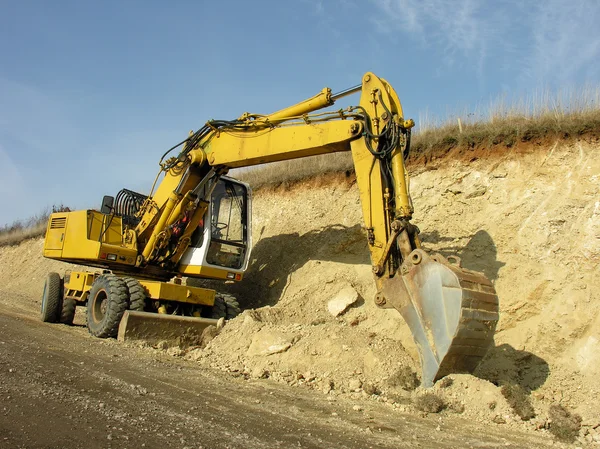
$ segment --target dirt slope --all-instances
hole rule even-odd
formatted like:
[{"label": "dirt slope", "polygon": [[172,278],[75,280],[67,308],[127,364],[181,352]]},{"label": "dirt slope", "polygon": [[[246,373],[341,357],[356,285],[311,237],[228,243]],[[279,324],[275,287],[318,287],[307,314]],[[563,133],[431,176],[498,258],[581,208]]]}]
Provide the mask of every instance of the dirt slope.
[{"label": "dirt slope", "polygon": [[[584,419],[584,432],[600,440],[593,427],[600,423],[595,399],[600,391],[600,298],[599,294],[600,228],[600,156],[596,146],[581,142],[551,144],[510,149],[491,157],[477,152],[458,154],[433,164],[413,166],[412,188],[416,224],[420,227],[427,250],[460,256],[464,267],[484,272],[495,283],[501,302],[501,317],[494,349],[475,377],[455,376],[455,386],[439,391],[451,402],[462,402],[467,416],[488,421],[507,422],[531,428],[545,426],[549,404],[558,403],[580,412]],[[254,250],[251,268],[243,283],[229,287],[248,307],[273,306],[246,314],[225,329],[200,356],[212,365],[278,379],[338,393],[365,394],[360,384],[382,391],[379,400],[395,401],[400,408],[408,402],[406,367],[418,372],[412,341],[399,314],[394,311],[377,309],[373,304],[374,289],[356,186],[350,179],[331,183],[298,186],[288,191],[259,191],[254,202]],[[538,417],[526,423],[512,413],[498,386],[515,382],[529,392]],[[363,300],[336,320],[327,311],[327,302],[349,283],[357,290]],[[257,349],[270,346],[290,348],[280,353],[265,355]]]},{"label": "dirt slope", "polygon": [[[580,444],[600,442],[600,416],[595,402],[600,390],[600,268],[600,153],[597,144],[552,142],[547,145],[508,149],[493,156],[473,151],[412,167],[412,192],[416,210],[414,223],[420,227],[426,249],[460,256],[464,267],[484,272],[495,283],[501,302],[501,316],[494,348],[476,376],[455,375],[453,384],[435,387],[453,411],[482,422],[533,430],[548,427],[548,406],[558,403],[583,415]],[[243,282],[221,288],[236,294],[248,310],[228,324],[207,348],[177,353],[200,363],[257,378],[268,378],[321,390],[329,396],[371,397],[392,407],[411,410],[413,400],[423,392],[412,391],[418,367],[411,338],[398,312],[378,309],[373,304],[374,288],[356,186],[350,178],[308,183],[285,190],[261,190],[254,198],[253,230],[254,246],[251,266]],[[10,307],[38,308],[43,276],[48,270],[63,270],[64,265],[40,259],[41,241],[31,241],[14,248],[0,248],[0,284],[10,299]],[[522,385],[538,416],[529,421],[521,421],[505,400],[498,387],[506,383]],[[361,296],[351,309],[336,319],[327,310],[327,302],[350,284]]]}]

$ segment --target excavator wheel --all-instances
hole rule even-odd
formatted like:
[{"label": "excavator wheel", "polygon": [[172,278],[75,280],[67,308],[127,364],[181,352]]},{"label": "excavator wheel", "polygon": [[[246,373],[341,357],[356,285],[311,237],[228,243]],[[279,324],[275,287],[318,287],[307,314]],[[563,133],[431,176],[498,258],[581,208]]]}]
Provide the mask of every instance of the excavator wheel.
[{"label": "excavator wheel", "polygon": [[69,325],[73,324],[74,319],[76,310],[76,301],[70,298],[64,298],[62,302],[60,317],[59,319],[60,323]]},{"label": "excavator wheel", "polygon": [[129,305],[128,309],[134,311],[138,311],[143,312],[145,308],[147,296],[145,290],[138,280],[130,277],[124,277],[123,279],[127,286],[129,297]]},{"label": "excavator wheel", "polygon": [[128,290],[126,282],[123,279],[111,274],[104,274],[96,279],[93,284],[89,293],[87,308],[87,326],[90,334],[98,338],[116,337],[121,319],[129,304]]},{"label": "excavator wheel", "polygon": [[44,287],[41,308],[41,319],[43,322],[56,323],[59,319],[61,305],[63,293],[63,283],[58,273],[52,272],[48,274]]},{"label": "excavator wheel", "polygon": [[240,314],[241,310],[238,302],[234,296],[227,294],[217,293],[215,297],[215,301],[214,305],[212,309],[211,318],[215,319],[224,318],[228,320],[234,318]]}]

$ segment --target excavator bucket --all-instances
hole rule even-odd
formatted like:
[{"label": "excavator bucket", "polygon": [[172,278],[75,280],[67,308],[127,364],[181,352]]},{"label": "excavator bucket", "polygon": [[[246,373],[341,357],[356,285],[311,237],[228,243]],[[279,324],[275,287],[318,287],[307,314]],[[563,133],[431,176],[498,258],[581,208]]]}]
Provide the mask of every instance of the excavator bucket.
[{"label": "excavator bucket", "polygon": [[399,311],[409,326],[420,355],[422,368],[422,385],[427,388],[432,386],[435,381],[450,373],[472,373],[486,353],[493,341],[493,336],[499,316],[497,295],[493,286],[489,280],[479,273],[461,268],[457,257],[455,263],[451,263],[439,254],[430,256],[421,249],[415,249],[404,262],[400,270],[400,274],[383,282],[382,292],[386,301]]}]

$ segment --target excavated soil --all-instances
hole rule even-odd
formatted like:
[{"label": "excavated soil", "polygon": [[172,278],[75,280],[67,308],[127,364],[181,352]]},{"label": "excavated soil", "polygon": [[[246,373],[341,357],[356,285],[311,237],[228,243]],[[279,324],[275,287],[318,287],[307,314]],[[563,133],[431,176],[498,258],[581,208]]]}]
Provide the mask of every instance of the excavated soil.
[{"label": "excavated soil", "polygon": [[[494,283],[500,299],[501,317],[492,350],[474,375],[453,375],[438,382],[433,390],[446,404],[442,414],[457,414],[485,424],[544,433],[553,425],[547,414],[550,406],[557,403],[583,417],[577,445],[600,445],[600,414],[596,403],[600,390],[600,155],[598,145],[581,141],[559,141],[489,152],[479,150],[412,165],[412,194],[416,211],[414,220],[427,250],[460,257],[465,268],[483,272]],[[328,397],[369,398],[395,408],[420,414],[417,398],[425,393],[418,385],[418,359],[409,331],[397,311],[379,309],[372,303],[375,292],[356,184],[352,176],[338,176],[284,188],[260,189],[253,201],[253,250],[250,267],[243,282],[219,287],[238,296],[245,311],[227,325],[205,348],[167,349],[171,354],[248,378],[273,380],[320,391]],[[40,258],[42,240],[33,240],[16,247],[0,248],[0,283],[7,306],[30,310],[38,307],[44,277],[48,271],[64,271],[66,265]],[[335,318],[328,310],[328,302],[348,286],[358,292],[358,299],[346,312]],[[518,385],[524,396],[518,402],[501,394],[504,385]],[[524,404],[533,406],[535,417],[525,421],[519,415]]]}]

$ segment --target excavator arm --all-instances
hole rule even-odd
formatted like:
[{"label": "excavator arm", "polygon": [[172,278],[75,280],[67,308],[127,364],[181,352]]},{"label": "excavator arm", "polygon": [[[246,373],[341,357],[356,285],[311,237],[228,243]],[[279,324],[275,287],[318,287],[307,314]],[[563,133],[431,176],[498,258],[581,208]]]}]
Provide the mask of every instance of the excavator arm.
[{"label": "excavator arm", "polygon": [[[472,372],[491,344],[498,317],[498,299],[492,284],[481,274],[461,268],[456,257],[453,264],[438,254],[428,255],[421,247],[418,228],[411,223],[413,209],[405,160],[410,150],[412,120],[406,120],[397,94],[387,81],[367,72],[358,86],[335,96],[326,88],[317,95],[298,104],[266,116],[247,113],[233,121],[210,121],[180,144],[182,150],[178,156],[160,162],[165,176],[157,189],[146,200],[139,213],[141,218],[134,231],[138,249],[137,267],[153,264],[175,267],[189,244],[191,234],[206,211],[210,194],[218,179],[231,169],[334,152],[351,151],[356,174],[374,276],[378,292],[374,300],[378,306],[395,308],[401,313],[411,330],[421,358],[423,386],[431,386],[435,380],[451,372]],[[343,110],[315,112],[332,105],[339,97],[361,91],[360,104]],[[187,224],[175,250],[168,246],[173,226],[185,218]]]}]

